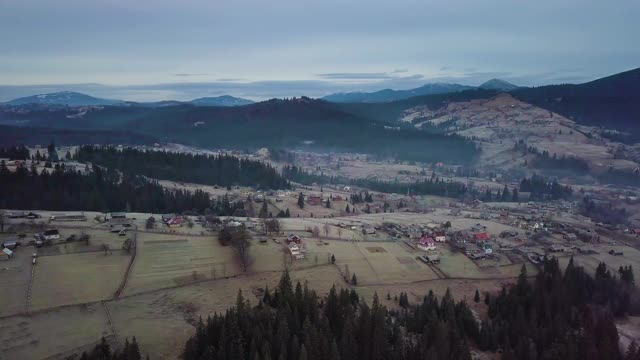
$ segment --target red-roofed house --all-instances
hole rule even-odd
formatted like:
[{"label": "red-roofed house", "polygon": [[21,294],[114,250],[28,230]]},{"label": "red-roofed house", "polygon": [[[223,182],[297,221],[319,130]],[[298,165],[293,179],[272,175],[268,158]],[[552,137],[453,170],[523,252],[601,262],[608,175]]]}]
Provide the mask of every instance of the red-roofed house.
[{"label": "red-roofed house", "polygon": [[314,195],[310,195],[308,198],[307,202],[311,205],[322,205],[323,201],[321,196]]},{"label": "red-roofed house", "polygon": [[180,216],[174,216],[165,223],[170,227],[179,227],[183,225],[184,219]]},{"label": "red-roofed house", "polygon": [[435,241],[432,237],[426,237],[426,236],[421,238],[418,242],[417,247],[422,250],[427,251],[429,251],[436,250]]},{"label": "red-roofed house", "polygon": [[480,233],[475,233],[473,236],[475,241],[484,241],[489,240],[489,237],[487,233],[486,232],[482,232]]}]

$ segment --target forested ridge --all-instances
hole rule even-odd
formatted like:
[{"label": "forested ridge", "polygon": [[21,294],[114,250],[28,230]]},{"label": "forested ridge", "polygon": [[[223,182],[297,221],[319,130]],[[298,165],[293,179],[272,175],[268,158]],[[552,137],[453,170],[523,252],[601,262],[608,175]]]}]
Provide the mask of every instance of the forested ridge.
[{"label": "forested ridge", "polygon": [[81,162],[91,162],[112,169],[116,169],[126,174],[137,175],[142,175],[156,179],[189,182],[208,185],[231,186],[239,185],[244,186],[251,186],[261,189],[280,189],[289,187],[288,181],[281,176],[274,168],[262,162],[228,155],[210,155],[194,154],[159,151],[147,151],[130,148],[119,149],[112,147],[81,146],[78,150],[75,158]]},{"label": "forested ridge", "polygon": [[115,171],[94,166],[87,174],[65,168],[63,164],[56,164],[54,169],[45,169],[39,174],[34,167],[30,169],[20,165],[14,173],[6,168],[5,163],[0,162],[0,208],[23,209],[71,210],[82,211],[126,211],[149,212],[177,212],[190,211],[203,212],[207,210],[226,215],[232,215],[224,213],[235,210],[226,197],[212,202],[208,194],[199,190],[192,192],[181,190],[167,190],[156,182],[142,177],[123,175]]}]

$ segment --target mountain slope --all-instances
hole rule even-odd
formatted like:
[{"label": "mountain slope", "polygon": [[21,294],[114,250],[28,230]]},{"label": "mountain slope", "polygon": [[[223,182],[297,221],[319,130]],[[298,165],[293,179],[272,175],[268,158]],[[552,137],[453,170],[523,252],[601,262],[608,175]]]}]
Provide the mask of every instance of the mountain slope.
[{"label": "mountain slope", "polygon": [[596,126],[601,126],[640,133],[640,68],[599,79],[586,83],[575,85],[554,85],[531,88],[522,88],[511,91],[512,95],[521,100],[560,114],[581,124]]},{"label": "mountain slope", "polygon": [[396,101],[406,99],[417,96],[452,93],[473,89],[473,87],[464,85],[443,83],[431,83],[414,89],[406,90],[398,90],[386,89],[370,93],[364,92],[336,93],[321,98],[327,101],[341,103],[375,103]]},{"label": "mountain slope", "polygon": [[479,86],[479,88],[491,90],[505,91],[508,92],[516,89],[519,88],[519,87],[506,81],[499,79],[494,78],[494,79],[489,80]]},{"label": "mountain slope", "polygon": [[123,103],[122,101],[118,100],[103,99],[76,92],[65,91],[46,94],[42,94],[19,98],[7,102],[8,105],[21,105],[32,104],[53,105],[78,106],[113,105]]}]

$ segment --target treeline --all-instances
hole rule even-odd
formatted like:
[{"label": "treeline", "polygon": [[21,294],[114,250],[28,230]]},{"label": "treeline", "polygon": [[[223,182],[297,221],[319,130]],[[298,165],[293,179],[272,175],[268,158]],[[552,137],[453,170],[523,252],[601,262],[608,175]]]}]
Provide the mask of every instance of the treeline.
[{"label": "treeline", "polygon": [[581,214],[589,218],[595,222],[617,225],[615,224],[626,224],[628,221],[629,214],[625,208],[616,208],[610,203],[599,203],[590,198],[585,196],[579,208]]},{"label": "treeline", "polygon": [[514,188],[510,191],[506,185],[505,185],[503,189],[498,191],[494,194],[491,189],[487,189],[482,193],[475,196],[480,200],[484,202],[520,202],[519,193],[518,188]]},{"label": "treeline", "polygon": [[390,193],[422,195],[433,195],[458,198],[463,197],[467,192],[467,186],[463,183],[452,181],[446,181],[436,176],[412,183],[389,182],[372,179],[347,179],[332,177],[325,175],[316,175],[308,173],[299,167],[286,165],[283,169],[283,176],[292,181],[298,182],[305,185],[318,184],[336,184],[341,183],[360,187],[379,192]]},{"label": "treeline", "polygon": [[582,267],[576,267],[572,258],[563,274],[556,259],[546,259],[533,284],[528,281],[524,266],[516,285],[510,289],[503,288],[500,294],[492,299],[488,294],[484,301],[489,305],[489,319],[482,321],[478,339],[478,347],[482,350],[496,351],[502,350],[502,360],[523,359],[533,360],[538,359],[637,359],[640,355],[633,345],[626,357],[619,349],[619,339],[614,317],[629,314],[637,314],[639,310],[638,295],[634,282],[632,269],[628,267],[620,267],[620,278],[611,273],[603,262],[598,266],[594,277],[589,276]]},{"label": "treeline", "polygon": [[514,150],[521,152],[523,156],[530,154],[536,155],[531,164],[533,167],[545,170],[555,170],[570,171],[579,174],[584,174],[588,173],[590,169],[587,162],[579,158],[563,155],[558,157],[556,153],[551,154],[546,150],[541,152],[536,148],[527,144],[524,140],[521,139],[514,144]]},{"label": "treeline", "polygon": [[598,180],[602,183],[637,187],[640,183],[640,171],[628,171],[616,169],[610,167],[607,171],[603,173],[598,175]]},{"label": "treeline", "polygon": [[432,195],[456,198],[462,198],[467,192],[467,186],[463,183],[452,181],[446,181],[436,177],[434,178],[426,179],[412,183],[387,182],[383,181],[368,179],[357,179],[350,181],[353,185],[379,192],[418,195]]},{"label": "treeline", "polygon": [[530,193],[529,199],[537,201],[551,200],[566,199],[571,197],[573,192],[570,186],[564,186],[560,184],[555,180],[551,181],[547,181],[544,177],[535,174],[530,178],[525,178],[520,181],[520,192],[526,192]]},{"label": "treeline", "polygon": [[282,176],[289,180],[305,185],[318,184],[330,184],[345,183],[349,181],[346,179],[330,176],[322,174],[319,175],[310,173],[306,171],[301,167],[293,165],[285,165],[282,169]]},{"label": "treeline", "polygon": [[239,292],[236,305],[222,314],[216,314],[197,325],[196,332],[186,343],[182,359],[258,359],[317,360],[394,359],[418,359],[431,358],[446,359],[471,359],[466,337],[478,333],[478,327],[469,308],[463,302],[455,303],[449,293],[439,302],[432,293],[425,300],[424,304],[401,313],[389,311],[380,304],[376,294],[370,307],[362,301],[354,290],[336,290],[334,286],[324,302],[314,291],[298,283],[294,288],[286,271],[272,294],[267,288],[259,304],[252,308]]},{"label": "treeline", "polygon": [[[90,352],[83,352],[79,358],[79,360],[141,360],[142,356],[135,337],[134,336],[131,343],[128,339],[125,339],[125,343],[122,349],[116,350],[114,351],[104,337],[102,337],[101,342],[94,347]],[[146,359],[148,360],[149,356],[147,355]]]},{"label": "treeline", "polygon": [[555,153],[550,156],[549,152],[545,150],[533,161],[532,165],[537,168],[541,169],[556,170],[562,170],[569,171],[580,174],[584,174],[588,173],[590,169],[588,163],[584,160],[573,157],[562,156],[558,157]]},{"label": "treeline", "polygon": [[231,186],[239,185],[244,186],[251,186],[262,189],[281,189],[289,187],[289,183],[272,167],[259,161],[251,160],[228,155],[209,155],[178,153],[161,151],[146,151],[130,148],[118,149],[111,147],[82,146],[74,157],[81,162],[91,162],[105,167],[119,170],[126,174],[141,175],[157,179],[189,182],[208,185]]},{"label": "treeline", "polygon": [[207,193],[200,191],[191,192],[180,190],[172,191],[164,188],[156,182],[137,176],[122,175],[112,170],[104,170],[96,166],[85,175],[65,168],[64,164],[56,164],[54,169],[45,169],[39,174],[33,166],[30,170],[23,166],[18,167],[15,172],[9,171],[3,161],[0,168],[0,208],[23,209],[44,209],[58,211],[66,210],[85,211],[129,211],[162,213],[191,211],[202,212],[212,207],[212,203]]},{"label": "treeline", "polygon": [[14,146],[0,147],[0,158],[7,158],[10,160],[25,160],[30,159],[30,154],[28,149],[25,146],[21,145],[19,146]]}]

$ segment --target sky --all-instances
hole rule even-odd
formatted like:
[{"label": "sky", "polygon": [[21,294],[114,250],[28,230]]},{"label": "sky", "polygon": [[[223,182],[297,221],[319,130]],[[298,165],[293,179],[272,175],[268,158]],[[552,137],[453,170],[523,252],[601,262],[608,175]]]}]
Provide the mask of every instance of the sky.
[{"label": "sky", "polygon": [[640,67],[640,48],[637,37],[640,32],[640,0],[539,0],[535,1],[493,0],[321,0],[231,0],[0,0],[0,101],[31,94],[65,90],[81,91],[95,96],[140,101],[176,99],[181,100],[226,94],[258,100],[274,97],[307,96],[320,97],[334,92],[373,91],[385,88],[406,89],[437,81],[476,85],[495,77],[527,87],[557,83],[578,83]]}]

